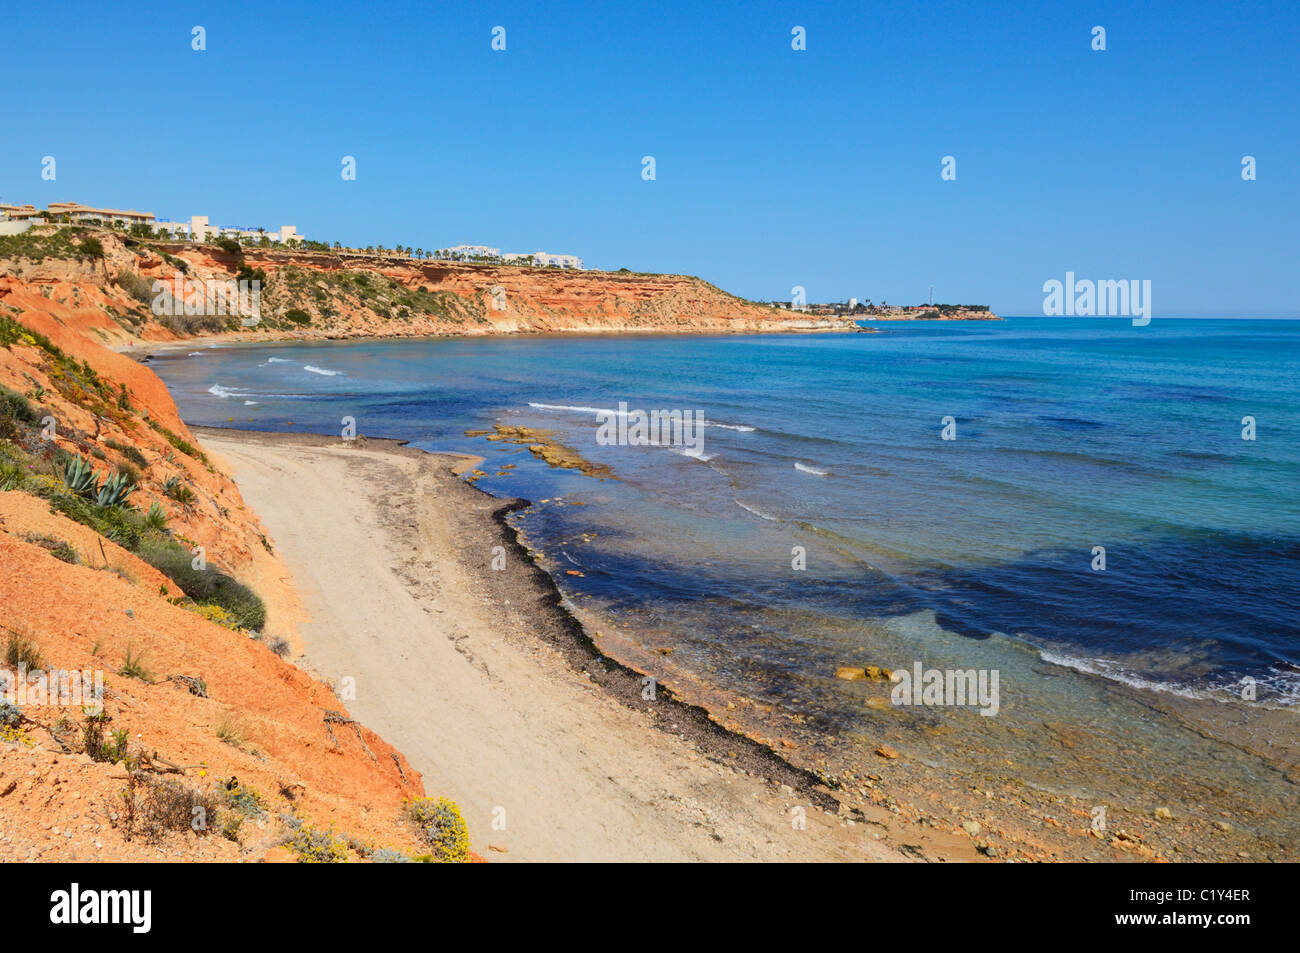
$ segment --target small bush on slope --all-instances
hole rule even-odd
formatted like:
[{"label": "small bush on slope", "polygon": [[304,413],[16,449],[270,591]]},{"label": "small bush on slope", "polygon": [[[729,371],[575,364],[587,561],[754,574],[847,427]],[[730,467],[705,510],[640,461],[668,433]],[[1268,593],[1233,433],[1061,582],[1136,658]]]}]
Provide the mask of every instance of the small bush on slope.
[{"label": "small bush on slope", "polygon": [[443,863],[463,863],[469,861],[469,839],[466,825],[457,805],[448,798],[415,798],[407,803],[406,812],[409,819],[418,826],[424,838],[433,850],[433,861]]}]

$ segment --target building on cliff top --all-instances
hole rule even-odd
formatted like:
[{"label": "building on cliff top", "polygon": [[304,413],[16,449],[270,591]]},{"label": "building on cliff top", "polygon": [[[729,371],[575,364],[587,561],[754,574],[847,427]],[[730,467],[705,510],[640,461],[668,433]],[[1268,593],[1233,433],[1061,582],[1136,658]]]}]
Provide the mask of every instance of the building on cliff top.
[{"label": "building on cliff top", "polygon": [[48,204],[47,211],[58,221],[65,215],[70,222],[84,222],[97,221],[107,223],[121,222],[126,225],[154,225],[156,217],[153,213],[93,207],[74,202],[57,202]]},{"label": "building on cliff top", "polygon": [[11,221],[26,221],[42,217],[40,212],[31,205],[22,206],[0,203],[0,219]]},{"label": "building on cliff top", "polygon": [[517,261],[532,260],[533,265],[542,267],[551,266],[571,269],[582,270],[584,266],[582,259],[572,255],[558,255],[539,251],[531,255],[519,253],[512,253],[505,255],[503,260],[510,262]]},{"label": "building on cliff top", "polygon": [[501,258],[501,252],[499,248],[492,248],[487,246],[462,244],[445,250],[447,255],[454,258]]},{"label": "building on cliff top", "polygon": [[173,238],[187,238],[197,241],[203,241],[210,237],[226,236],[244,240],[259,241],[264,238],[273,243],[286,244],[303,241],[305,237],[291,225],[282,225],[278,231],[272,232],[235,226],[212,226],[207,216],[192,216],[188,222],[158,219],[154,213],[94,207],[75,202],[53,202],[43,212],[30,205],[20,206],[0,203],[0,219],[11,221],[35,221],[47,216],[55,222],[92,223],[110,225],[145,226],[157,233],[166,234]]}]

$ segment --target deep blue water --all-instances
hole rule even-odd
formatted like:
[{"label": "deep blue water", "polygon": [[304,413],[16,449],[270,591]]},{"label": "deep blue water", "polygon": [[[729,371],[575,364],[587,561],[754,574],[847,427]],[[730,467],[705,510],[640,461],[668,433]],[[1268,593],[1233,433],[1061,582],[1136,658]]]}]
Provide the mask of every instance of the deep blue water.
[{"label": "deep blue water", "polygon": [[[366,435],[407,439],[424,448],[473,452],[487,457],[482,489],[539,501],[519,522],[556,567],[577,567],[584,575],[559,579],[572,598],[618,620],[649,645],[674,645],[677,659],[707,677],[798,699],[828,690],[814,674],[855,653],[892,662],[927,650],[926,618],[974,652],[995,633],[1039,651],[1045,659],[1141,686],[1197,695],[1231,694],[1244,675],[1258,680],[1261,704],[1290,706],[1300,684],[1300,454],[1300,321],[1157,320],[1139,329],[1126,320],[1019,318],[1000,323],[882,323],[881,333],[787,336],[534,337],[216,347],[154,359],[190,424],[337,433],[345,415]],[[604,446],[596,443],[597,410],[623,402],[633,409],[701,410],[710,422],[697,458],[663,447]],[[621,478],[604,482],[547,468],[523,449],[463,434],[498,422],[543,426]],[[956,440],[941,439],[943,418],[955,419]],[[806,570],[792,569],[793,547],[805,550]],[[1243,440],[1243,417],[1255,418],[1255,440]],[[1097,546],[1105,548],[1106,570],[1091,568]],[[910,631],[905,651],[886,634]],[[497,463],[519,466],[498,477]]]}]

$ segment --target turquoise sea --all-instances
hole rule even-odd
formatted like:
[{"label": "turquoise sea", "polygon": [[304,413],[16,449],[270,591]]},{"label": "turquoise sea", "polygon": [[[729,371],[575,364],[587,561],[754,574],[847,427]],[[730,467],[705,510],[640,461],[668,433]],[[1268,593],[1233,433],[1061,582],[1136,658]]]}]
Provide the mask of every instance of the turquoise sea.
[{"label": "turquoise sea", "polygon": [[[945,719],[962,729],[930,746],[935,762],[988,771],[1010,743],[1038,768],[1039,783],[1081,792],[1097,786],[1141,796],[1159,772],[1250,719],[1256,741],[1216,747],[1189,779],[1188,799],[1229,772],[1255,772],[1261,730],[1292,738],[1300,680],[1300,321],[1155,319],[1145,328],[1114,319],[1012,318],[1002,322],[881,323],[872,334],[479,338],[212,347],[153,358],[190,424],[337,434],[346,416],[367,436],[402,438],[419,447],[484,455],[482,490],[536,501],[515,519],[574,605],[671,667],[667,674],[776,707],[806,734],[843,744],[884,733],[901,741]],[[873,664],[909,671],[917,661],[928,667],[998,670],[1002,700],[1000,717],[924,711],[901,721],[865,706],[861,685],[834,679],[835,666]],[[600,412],[631,409],[701,411],[703,447],[603,445],[596,440]],[[464,435],[499,423],[544,428],[618,477],[608,481],[550,468],[521,447]],[[1032,727],[1046,718],[1080,726],[1112,760],[1106,771],[1051,763]],[[1288,786],[1264,772],[1252,779],[1253,796],[1285,809]],[[1159,748],[1125,772],[1113,761]],[[1174,709],[1190,735],[1170,730]]]}]

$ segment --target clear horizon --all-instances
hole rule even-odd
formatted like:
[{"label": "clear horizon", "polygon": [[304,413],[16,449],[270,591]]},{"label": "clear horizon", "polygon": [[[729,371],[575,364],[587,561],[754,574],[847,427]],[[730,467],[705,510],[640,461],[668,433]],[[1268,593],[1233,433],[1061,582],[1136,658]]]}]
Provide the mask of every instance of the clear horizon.
[{"label": "clear horizon", "polygon": [[[8,145],[0,157],[0,202],[37,204],[69,200],[270,229],[289,223],[314,240],[436,248],[465,243],[578,255],[590,268],[692,274],[750,300],[788,300],[799,285],[810,303],[869,299],[900,304],[935,302],[987,304],[1000,315],[1041,316],[1045,282],[1072,272],[1091,279],[1151,280],[1154,317],[1300,317],[1294,231],[1300,204],[1293,98],[1300,74],[1291,51],[1300,21],[1295,4],[1159,3],[1137,11],[1118,3],[1066,4],[1047,12],[1001,1],[981,7],[825,4],[794,15],[769,4],[723,4],[702,12],[671,3],[650,13],[579,3],[562,9],[506,4],[483,10],[423,10],[410,3],[340,12],[290,2],[268,11],[145,4],[103,19],[90,3],[14,9],[7,17],[11,94],[0,105]],[[339,175],[344,156],[356,157],[356,180]],[[944,156],[955,158],[956,180],[941,179]],[[791,49],[794,27],[805,29],[806,50]],[[59,54],[48,51],[51,22],[58,22]],[[1097,25],[1106,29],[1106,50],[1092,50]],[[1256,180],[1241,176],[1246,155],[1256,160]],[[505,28],[505,50],[491,49],[496,26]],[[655,179],[642,178],[644,156],[655,159]],[[47,155],[55,159],[54,181],[41,177]],[[195,26],[202,26],[205,50],[192,49]]]}]

